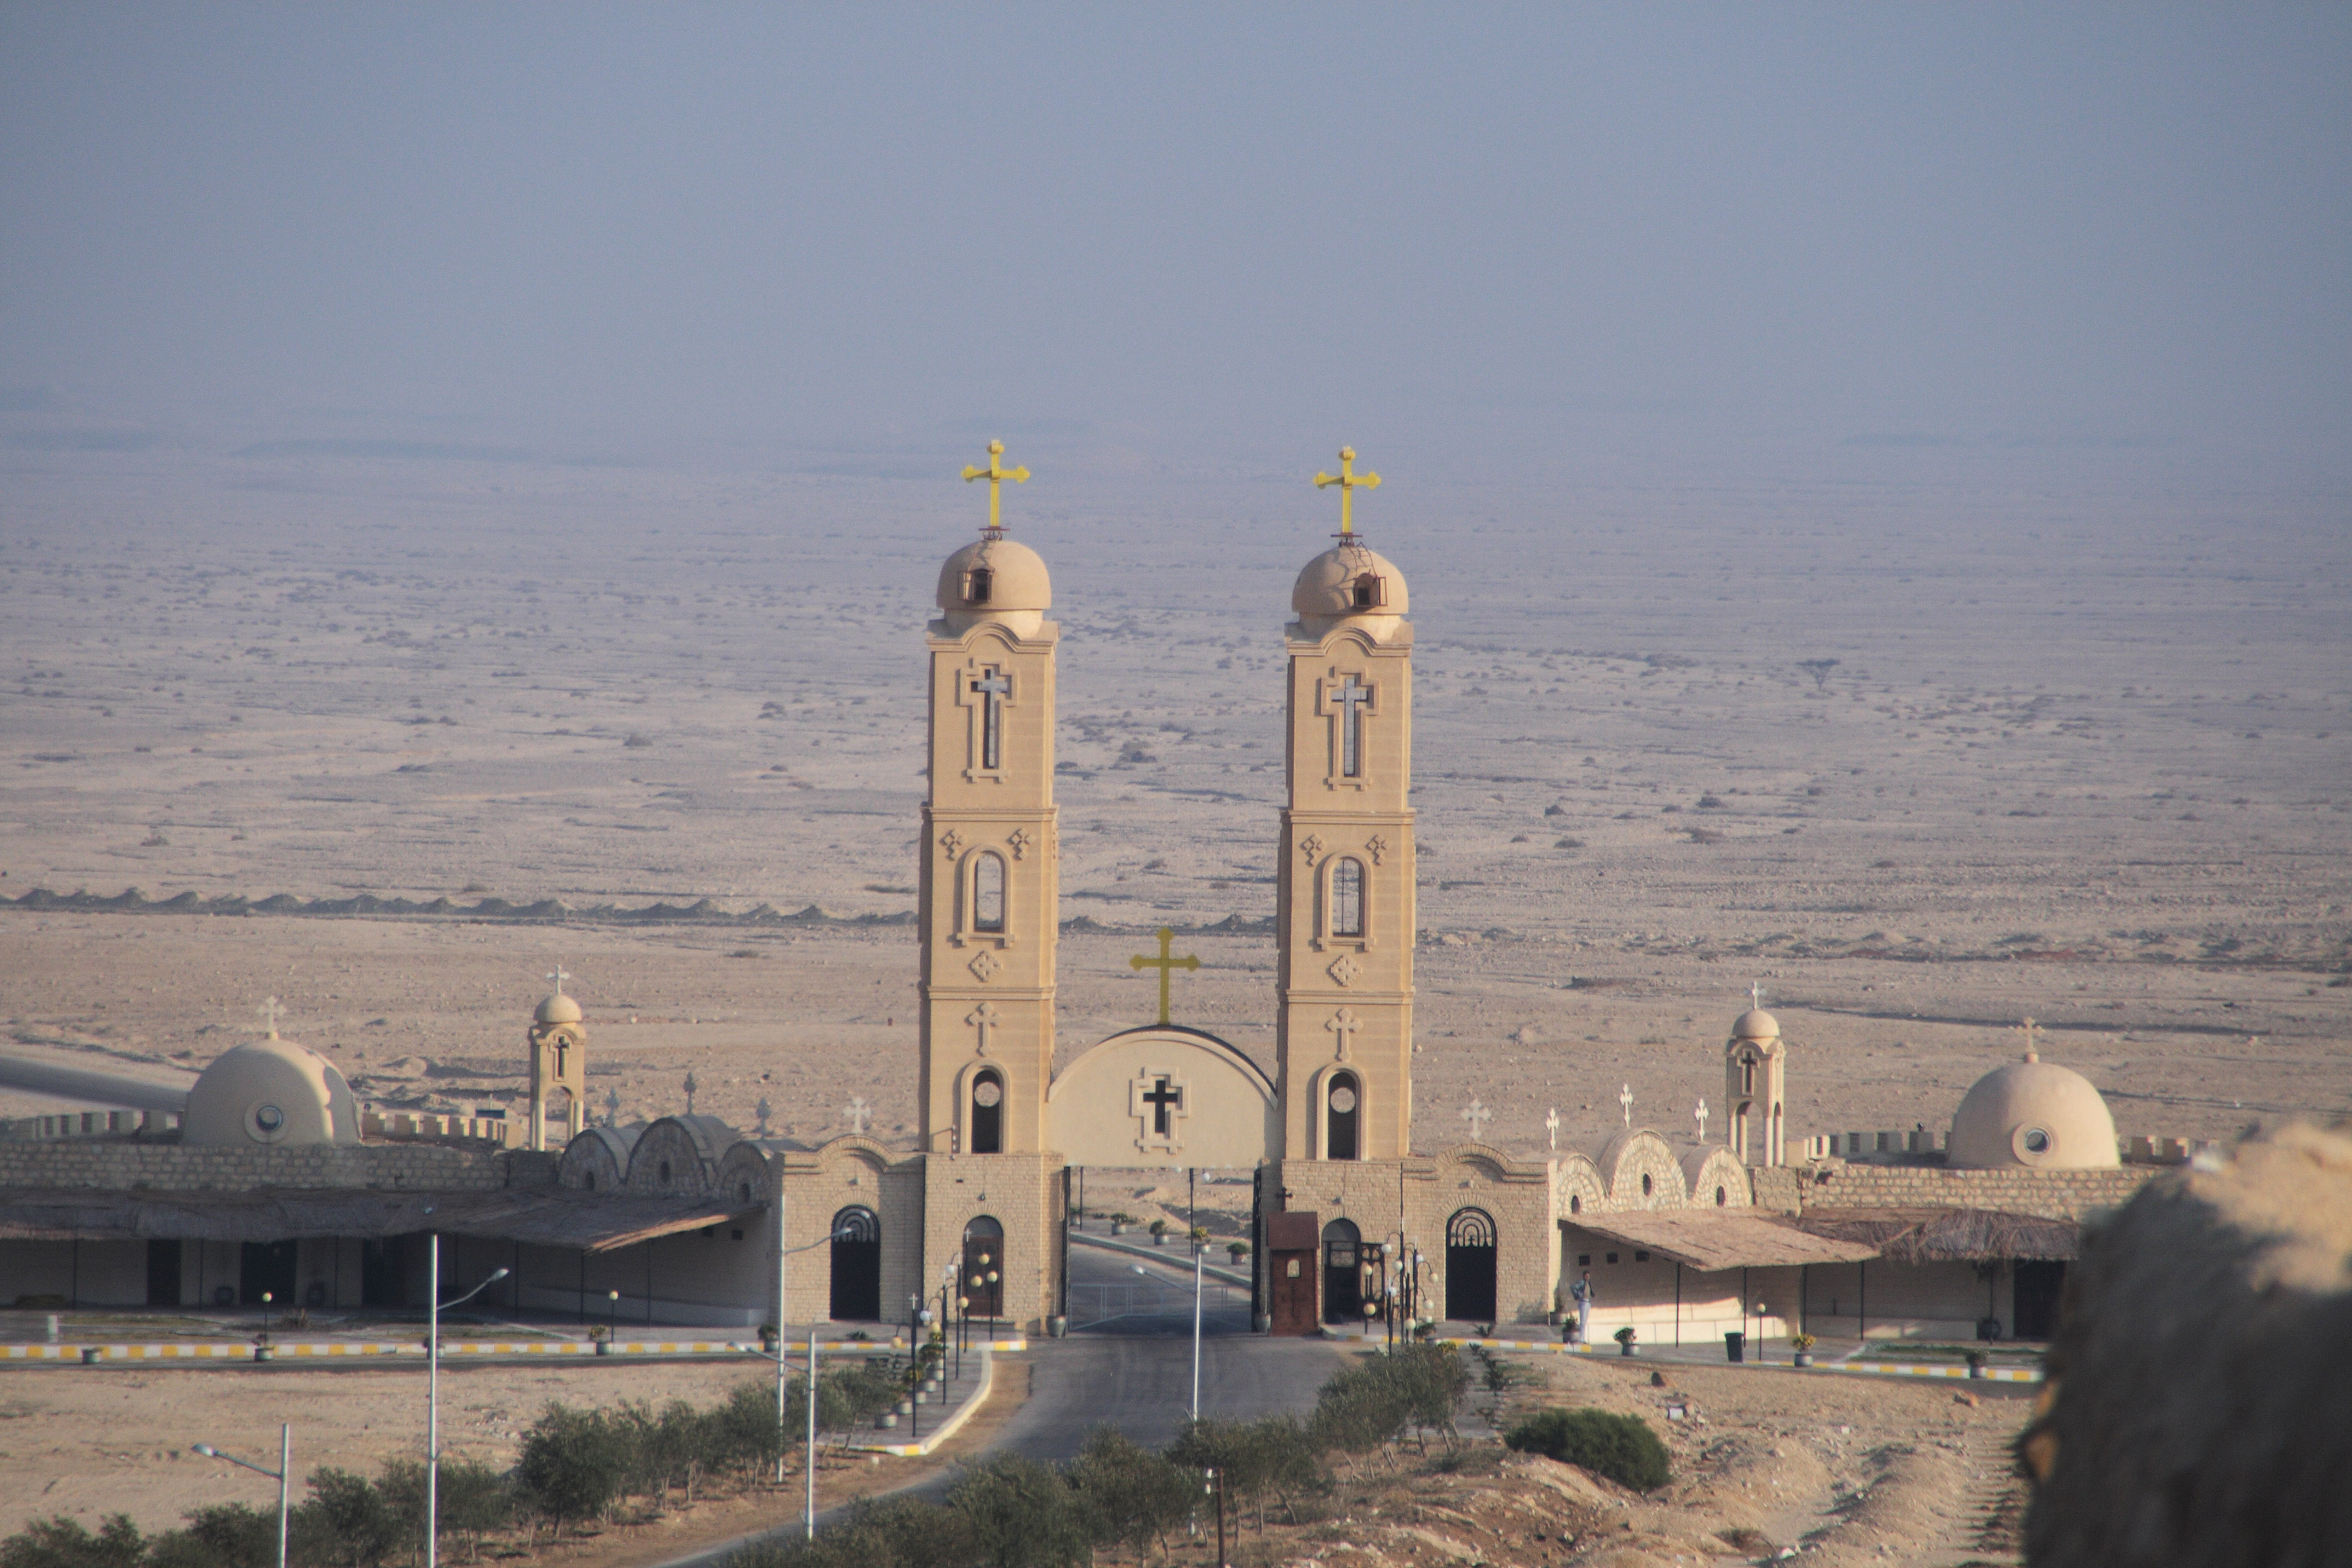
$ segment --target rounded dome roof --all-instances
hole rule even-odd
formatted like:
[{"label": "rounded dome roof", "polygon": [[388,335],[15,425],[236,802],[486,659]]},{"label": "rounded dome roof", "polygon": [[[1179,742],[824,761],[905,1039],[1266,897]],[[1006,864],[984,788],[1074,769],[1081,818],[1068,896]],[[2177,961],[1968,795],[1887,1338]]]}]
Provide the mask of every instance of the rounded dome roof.
[{"label": "rounded dome roof", "polygon": [[[1041,557],[1027,546],[1001,534],[986,535],[954,552],[942,563],[935,600],[942,611],[983,615],[1001,612],[1042,612],[1051,607],[1050,576]],[[984,569],[989,574],[984,580],[976,580],[974,574]],[[971,596],[985,587],[984,597]]]},{"label": "rounded dome roof", "polygon": [[1292,596],[1292,609],[1301,617],[1329,618],[1358,615],[1401,616],[1409,612],[1407,584],[1402,573],[1391,563],[1352,537],[1310,560],[1297,576]]},{"label": "rounded dome roof", "polygon": [[559,992],[545,998],[538,1006],[535,1013],[535,1022],[542,1024],[579,1023],[583,1017],[583,1012],[575,998]]},{"label": "rounded dome roof", "polygon": [[1777,1020],[1771,1014],[1759,1007],[1744,1012],[1734,1023],[1733,1038],[1760,1040],[1779,1038],[1780,1031]]},{"label": "rounded dome roof", "polygon": [[2062,1067],[2031,1058],[2000,1066],[1979,1079],[1965,1096],[1952,1121],[1948,1158],[1950,1166],[1963,1168],[2096,1169],[2120,1164],[2114,1119],[2095,1088],[2082,1075]]},{"label": "rounded dome roof", "polygon": [[274,1037],[234,1047],[205,1068],[192,1088],[183,1121],[183,1143],[190,1145],[239,1147],[360,1142],[357,1107],[342,1074],[321,1057],[297,1043]]}]

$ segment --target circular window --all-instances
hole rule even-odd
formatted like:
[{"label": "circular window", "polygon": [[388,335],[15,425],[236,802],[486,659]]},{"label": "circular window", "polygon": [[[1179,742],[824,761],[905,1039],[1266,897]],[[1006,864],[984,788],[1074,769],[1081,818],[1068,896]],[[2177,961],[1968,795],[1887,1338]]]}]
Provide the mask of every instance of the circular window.
[{"label": "circular window", "polygon": [[1652,1195],[1654,1189],[1654,1184],[1652,1176],[1646,1173],[1642,1178],[1642,1190],[1644,1196]]},{"label": "circular window", "polygon": [[1333,1089],[1329,1098],[1329,1104],[1333,1110],[1343,1114],[1351,1112],[1357,1108],[1358,1097],[1353,1088],[1343,1085]]},{"label": "circular window", "polygon": [[2012,1146],[2021,1159],[2033,1161],[2047,1157],[2053,1152],[2055,1142],[2054,1136],[2043,1128],[2030,1125],[2020,1128],[2013,1136]]},{"label": "circular window", "polygon": [[992,1077],[980,1082],[973,1090],[973,1100],[975,1104],[982,1108],[992,1108],[1000,1104],[1003,1099],[1002,1086]]},{"label": "circular window", "polygon": [[273,1102],[262,1101],[249,1107],[246,1116],[246,1125],[249,1135],[257,1142],[271,1143],[283,1140],[288,1131],[288,1115],[280,1106]]}]

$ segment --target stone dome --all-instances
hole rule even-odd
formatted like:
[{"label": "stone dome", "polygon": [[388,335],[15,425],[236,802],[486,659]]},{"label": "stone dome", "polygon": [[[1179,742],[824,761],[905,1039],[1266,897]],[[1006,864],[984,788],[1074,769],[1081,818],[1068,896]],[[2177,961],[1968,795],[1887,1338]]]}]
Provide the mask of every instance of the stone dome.
[{"label": "stone dome", "polygon": [[201,1073],[190,1092],[183,1121],[183,1143],[188,1145],[241,1147],[360,1143],[358,1107],[341,1073],[324,1058],[298,1043],[273,1037],[236,1047],[219,1057]]},{"label": "stone dome", "polygon": [[575,999],[570,995],[558,992],[547,997],[539,1005],[534,1015],[537,1024],[551,1025],[582,1022],[583,1016],[582,1009]]},{"label": "stone dome", "polygon": [[1951,1124],[1948,1159],[1951,1167],[1986,1169],[2020,1167],[2053,1170],[2111,1168],[2121,1163],[2113,1118],[2096,1089],[2079,1073],[2031,1058],[1998,1068],[1981,1078],[1964,1097]]},{"label": "stone dome", "polygon": [[1772,1015],[1759,1007],[1746,1011],[1736,1020],[1733,1030],[1733,1039],[1765,1040],[1780,1038],[1780,1026]]},{"label": "stone dome", "polygon": [[1292,596],[1292,610],[1310,626],[1346,617],[1383,618],[1392,620],[1409,612],[1409,598],[1405,578],[1394,564],[1352,537],[1309,561],[1297,576]]},{"label": "stone dome", "polygon": [[935,602],[943,612],[969,616],[1042,612],[1051,607],[1050,576],[1042,557],[1027,546],[1000,533],[983,537],[952,553],[941,566]]}]

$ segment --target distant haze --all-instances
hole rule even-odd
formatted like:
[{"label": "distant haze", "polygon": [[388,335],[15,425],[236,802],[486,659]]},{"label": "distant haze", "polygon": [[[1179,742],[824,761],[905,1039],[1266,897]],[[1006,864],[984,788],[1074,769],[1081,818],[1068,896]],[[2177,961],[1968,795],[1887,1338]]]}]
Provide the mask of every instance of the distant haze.
[{"label": "distant haze", "polygon": [[2352,9],[2315,7],[1709,7],[16,6],[0,12],[0,444],[10,462],[148,451],[741,466],[910,476],[996,432],[1104,474],[1292,479],[1344,438],[1428,484],[1540,484],[1598,467],[1708,465],[1718,478],[2131,470],[2171,482],[2341,492],[2352,376]]}]

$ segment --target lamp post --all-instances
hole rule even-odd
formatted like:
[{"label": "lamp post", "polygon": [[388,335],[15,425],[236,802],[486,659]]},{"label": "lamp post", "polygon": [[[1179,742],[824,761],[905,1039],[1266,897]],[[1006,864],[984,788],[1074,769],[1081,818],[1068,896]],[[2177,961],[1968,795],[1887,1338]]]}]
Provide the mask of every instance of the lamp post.
[{"label": "lamp post", "polygon": [[607,1343],[611,1343],[616,1337],[617,1313],[617,1304],[621,1295],[617,1289],[608,1289],[608,1326]]},{"label": "lamp post", "polygon": [[[786,1352],[789,1338],[785,1309],[785,1260],[789,1258],[852,1237],[846,1227],[799,1247],[786,1247],[781,1217],[778,1225],[777,1279],[778,1317],[774,1357],[776,1371],[774,1389],[779,1441],[775,1483],[782,1485],[784,1466],[782,1433],[787,1413]],[[812,1350],[809,1380],[813,1427],[815,1391],[814,1353]],[[811,1333],[814,1346],[815,1331],[814,1317]],[[814,1440],[812,1436],[810,1455],[813,1468]]]},{"label": "lamp post", "polygon": [[220,1451],[209,1444],[195,1444],[193,1451],[201,1456],[220,1459],[278,1480],[279,1488],[278,1516],[276,1562],[278,1568],[287,1568],[289,1500],[290,1468],[290,1425],[282,1425],[280,1463],[278,1469],[274,1471]]},{"label": "lamp post", "polygon": [[[437,1568],[437,1480],[438,1446],[437,1425],[438,1321],[442,1307],[439,1290],[439,1249],[437,1230],[429,1236],[428,1394],[428,1453],[426,1483],[425,1568]],[[454,1309],[509,1275],[510,1269],[501,1267],[463,1295],[446,1304]]]},{"label": "lamp post", "polygon": [[1223,1480],[1222,1470],[1216,1468],[1204,1468],[1204,1492],[1213,1496],[1216,1507],[1218,1541],[1216,1563],[1219,1568],[1227,1568],[1226,1554]]}]

